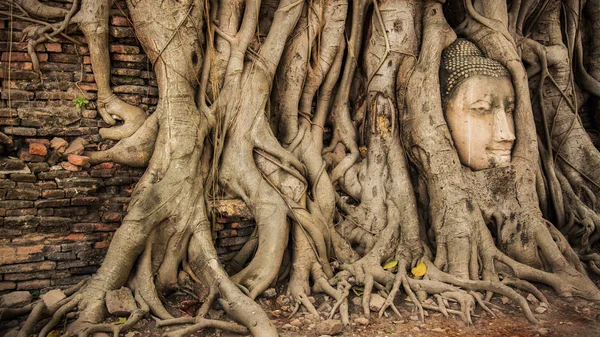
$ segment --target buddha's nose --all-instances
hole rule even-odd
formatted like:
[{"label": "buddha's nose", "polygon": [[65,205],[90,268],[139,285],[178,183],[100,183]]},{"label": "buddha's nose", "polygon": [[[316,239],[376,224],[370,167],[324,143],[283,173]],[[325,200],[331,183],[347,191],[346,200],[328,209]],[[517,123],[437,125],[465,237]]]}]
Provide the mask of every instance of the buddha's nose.
[{"label": "buddha's nose", "polygon": [[512,118],[509,118],[506,112],[502,109],[498,109],[494,115],[494,133],[493,137],[494,141],[501,142],[514,142],[515,136],[512,130],[514,125],[510,125],[513,123]]}]

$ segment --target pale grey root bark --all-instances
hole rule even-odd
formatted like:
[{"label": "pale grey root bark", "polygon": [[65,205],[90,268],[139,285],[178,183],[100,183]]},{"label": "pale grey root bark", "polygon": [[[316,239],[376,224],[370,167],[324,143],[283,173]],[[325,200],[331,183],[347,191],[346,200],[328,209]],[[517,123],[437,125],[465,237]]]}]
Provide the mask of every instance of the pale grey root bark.
[{"label": "pale grey root bark", "polygon": [[[487,304],[495,292],[515,301],[532,323],[537,321],[519,290],[548,301],[530,282],[546,283],[561,295],[600,300],[600,292],[588,278],[580,257],[598,270],[600,256],[592,254],[591,247],[599,239],[596,206],[597,153],[575,114],[577,106],[572,65],[579,67],[577,23],[581,8],[566,17],[564,35],[561,29],[560,3],[523,0],[507,3],[494,0],[465,0],[458,7],[464,20],[454,29],[508,69],[516,92],[516,140],[511,166],[474,172],[461,165],[443,115],[438,72],[442,50],[457,38],[444,17],[443,1],[427,0],[201,1],[127,0],[131,22],[157,76],[159,103],[151,117],[114,97],[110,87],[110,61],[107,47],[109,2],[85,0],[68,11],[48,9],[36,1],[18,1],[33,15],[62,22],[61,28],[75,22],[88,38],[102,119],[115,126],[101,130],[102,137],[120,141],[109,150],[88,153],[93,164],[110,161],[147,169],[133,192],[127,215],[113,239],[103,265],[90,281],[67,291],[68,298],[49,309],[41,303],[0,313],[8,317],[31,313],[18,336],[28,336],[42,318],[53,316],[40,333],[48,333],[70,311],[78,311],[78,319],[69,325],[68,333],[86,337],[96,332],[119,334],[149,313],[159,319],[159,326],[186,324],[185,328],[169,330],[165,336],[185,336],[209,327],[262,336],[277,336],[277,330],[254,299],[282,280],[298,311],[301,306],[320,318],[309,297],[312,293],[327,293],[334,303],[328,318],[338,313],[343,324],[349,324],[348,299],[352,285],[363,285],[362,312],[368,319],[371,293],[378,292],[388,297],[378,316],[389,308],[399,315],[394,301],[401,291],[411,298],[424,320],[423,309],[454,315],[471,324],[475,305],[493,315]],[[212,238],[206,199],[233,196],[245,201],[256,222],[256,231],[228,266],[231,276],[219,262]],[[123,286],[132,289],[139,307],[123,326],[105,325],[105,292]],[[195,317],[173,317],[160,299],[184,286],[190,281],[203,304]],[[217,302],[234,322],[212,320],[205,317]],[[424,278],[412,277],[408,271],[422,261],[428,269]],[[589,0],[585,11],[598,13],[598,1]],[[593,65],[598,61],[598,42],[592,41]],[[396,260],[396,273],[382,266]],[[43,42],[44,36],[33,36],[31,45]],[[446,306],[447,299],[457,302],[459,309]],[[424,301],[429,295],[438,303],[434,306]],[[125,121],[117,127],[114,115]],[[550,131],[543,122],[553,120]],[[599,74],[593,66],[589,77]],[[535,38],[550,41],[544,46]],[[63,34],[58,28],[49,34]]]}]

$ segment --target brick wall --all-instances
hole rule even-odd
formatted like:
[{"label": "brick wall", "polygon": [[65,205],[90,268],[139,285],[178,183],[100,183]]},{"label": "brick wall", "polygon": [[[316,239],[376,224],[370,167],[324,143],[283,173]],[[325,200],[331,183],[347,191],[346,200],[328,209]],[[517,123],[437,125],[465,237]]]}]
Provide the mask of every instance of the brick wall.
[{"label": "brick wall", "polygon": [[[145,170],[109,163],[75,169],[49,147],[51,138],[59,137],[71,143],[76,137],[85,140],[87,150],[108,149],[114,142],[101,140],[98,129],[106,126],[96,111],[96,87],[86,44],[78,45],[64,38],[37,46],[43,80],[33,71],[30,57],[26,51],[27,42],[20,42],[23,29],[30,24],[15,19],[11,21],[0,21],[0,131],[12,139],[12,145],[0,144],[0,293],[16,290],[34,290],[73,284],[95,272],[101,263],[114,232],[125,215],[131,192]],[[111,13],[110,23],[111,81],[114,93],[127,102],[137,105],[149,113],[153,112],[158,99],[155,77],[128,21],[124,1],[116,1]],[[225,260],[245,242],[254,229],[250,214],[242,202],[234,200],[210,202],[217,213],[214,223],[215,238],[219,253]],[[73,100],[81,96],[90,102],[78,109]],[[74,39],[85,42],[83,34],[76,32],[69,35]],[[47,2],[64,8],[69,1]]]}]

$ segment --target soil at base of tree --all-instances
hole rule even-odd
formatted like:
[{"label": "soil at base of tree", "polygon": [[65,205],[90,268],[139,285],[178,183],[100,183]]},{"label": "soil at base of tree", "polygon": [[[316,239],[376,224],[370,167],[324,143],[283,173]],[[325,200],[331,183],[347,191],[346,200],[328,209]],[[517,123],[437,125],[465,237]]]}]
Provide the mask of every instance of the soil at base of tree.
[{"label": "soil at base of tree", "polygon": [[[413,305],[409,302],[396,301],[396,305],[402,316],[401,320],[388,310],[389,317],[376,318],[377,313],[373,312],[370,322],[367,326],[361,324],[362,309],[355,295],[351,294],[349,304],[351,326],[347,327],[337,336],[348,337],[352,336],[371,337],[397,336],[414,337],[458,336],[521,337],[529,336],[584,337],[600,336],[600,303],[592,302],[577,298],[566,300],[557,296],[550,288],[540,287],[550,304],[549,308],[543,313],[534,313],[541,323],[536,325],[530,323],[521,313],[521,309],[512,302],[503,303],[502,296],[495,295],[491,302],[499,307],[490,308],[496,314],[496,318],[476,307],[472,325],[467,325],[457,316],[444,317],[441,313],[428,310],[425,322],[420,321]],[[276,324],[281,337],[313,337],[324,336],[318,330],[318,322],[314,316],[302,308],[292,317],[288,318],[292,308],[281,294],[284,289],[277,288],[279,294],[270,298],[261,297],[257,300]],[[128,337],[140,337],[145,336],[156,337],[175,327],[157,328],[153,319],[146,318],[136,326],[134,332],[124,333]],[[241,335],[210,329],[190,335],[197,337],[233,337]],[[314,296],[315,306],[323,317],[327,316],[326,312],[331,302],[321,295]],[[179,315],[188,315],[180,309],[180,299],[168,303],[172,312],[179,311]],[[209,315],[213,318],[221,318],[223,311],[212,309]],[[539,307],[539,302],[529,302],[533,310]],[[599,284],[600,280],[594,277],[595,284]],[[340,319],[337,313],[334,318]]]}]

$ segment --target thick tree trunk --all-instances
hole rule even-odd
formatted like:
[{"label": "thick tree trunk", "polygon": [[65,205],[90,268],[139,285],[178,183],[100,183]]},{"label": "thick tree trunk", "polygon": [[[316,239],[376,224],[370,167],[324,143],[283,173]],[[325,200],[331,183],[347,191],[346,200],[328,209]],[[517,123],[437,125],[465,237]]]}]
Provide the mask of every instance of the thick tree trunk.
[{"label": "thick tree trunk", "polygon": [[[50,308],[41,302],[10,315],[31,312],[18,336],[28,336],[43,317],[54,316],[41,332],[45,335],[71,310],[79,311],[78,319],[67,330],[83,337],[98,332],[121,333],[149,312],[160,319],[159,326],[184,323],[189,326],[167,332],[166,336],[185,336],[208,327],[261,336],[277,336],[277,330],[254,299],[279,281],[286,282],[296,310],[301,306],[320,318],[308,296],[313,292],[327,293],[334,302],[329,318],[338,312],[343,323],[349,324],[348,299],[351,287],[363,285],[362,315],[370,317],[369,299],[374,290],[388,295],[380,316],[389,308],[399,313],[393,302],[401,291],[411,298],[423,317],[423,308],[458,315],[469,324],[475,303],[484,309],[494,292],[515,301],[530,321],[537,322],[524,297],[515,288],[547,300],[529,281],[550,285],[558,294],[600,300],[600,292],[588,277],[580,256],[597,272],[600,258],[591,248],[599,239],[600,217],[596,214],[599,173],[596,163],[600,156],[578,120],[572,64],[582,69],[575,49],[583,47],[577,33],[580,9],[562,17],[560,1],[512,1],[472,0],[447,4],[464,19],[453,31],[444,18],[444,1],[391,0],[235,1],[127,0],[133,28],[155,71],[159,89],[159,104],[151,117],[111,94],[108,40],[109,2],[85,0],[68,11],[48,8],[34,0],[17,2],[36,17],[64,20],[60,28],[45,27],[30,43],[31,52],[51,34],[59,35],[69,23],[77,23],[88,41],[98,92],[98,109],[105,122],[115,126],[101,130],[101,137],[120,141],[109,150],[88,153],[93,163],[111,161],[147,168],[133,193],[126,217],[113,239],[101,269],[88,283],[68,291],[69,298]],[[476,171],[462,164],[443,110],[439,76],[442,51],[456,39],[456,31],[477,45],[486,57],[497,61],[508,71],[514,92],[516,141],[508,165]],[[245,201],[256,221],[255,238],[244,245],[226,269],[219,263],[205,201],[210,197],[236,197]],[[198,294],[203,305],[194,318],[174,318],[161,299],[177,289],[185,277],[207,292]],[[132,289],[139,307],[123,326],[103,325],[105,292],[123,286]],[[234,322],[216,321],[204,317],[217,302]],[[586,11],[596,13],[597,1],[588,0]],[[426,270],[424,278],[408,271],[417,266]],[[595,68],[597,43],[593,39],[591,67]],[[586,77],[584,88],[594,94],[593,81]],[[425,300],[431,295],[439,304],[431,307]],[[458,303],[458,308],[444,304],[448,298]],[[115,117],[125,120],[117,127]]]}]

